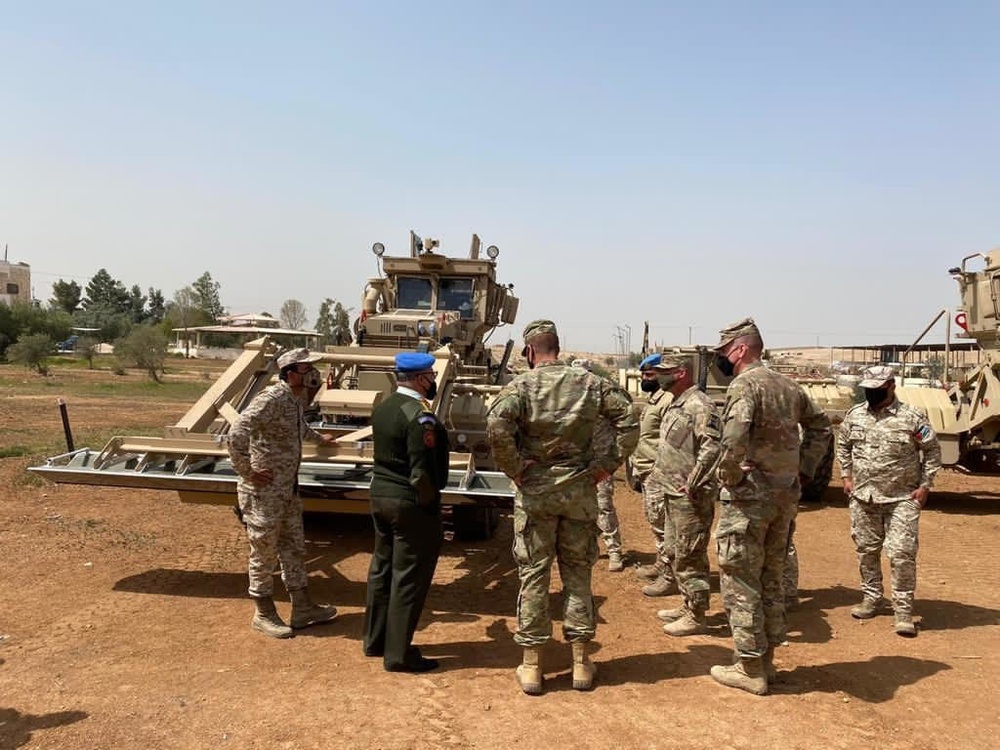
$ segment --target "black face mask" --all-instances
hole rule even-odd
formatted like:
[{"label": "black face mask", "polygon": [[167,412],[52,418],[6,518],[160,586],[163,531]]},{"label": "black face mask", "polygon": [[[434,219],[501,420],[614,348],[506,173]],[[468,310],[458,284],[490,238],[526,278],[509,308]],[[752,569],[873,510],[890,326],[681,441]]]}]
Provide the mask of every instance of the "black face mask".
[{"label": "black face mask", "polygon": [[427,400],[433,400],[437,393],[437,384],[436,380],[431,380],[427,387],[424,395]]},{"label": "black face mask", "polygon": [[865,397],[869,407],[873,409],[878,407],[886,401],[888,394],[888,387],[884,387],[882,388],[865,388]]},{"label": "black face mask", "polygon": [[641,391],[648,393],[653,393],[659,390],[659,383],[655,380],[647,380],[643,379],[640,384]]},{"label": "black face mask", "polygon": [[725,355],[717,354],[715,360],[717,368],[721,371],[724,376],[729,377],[733,376],[735,371],[735,365]]}]

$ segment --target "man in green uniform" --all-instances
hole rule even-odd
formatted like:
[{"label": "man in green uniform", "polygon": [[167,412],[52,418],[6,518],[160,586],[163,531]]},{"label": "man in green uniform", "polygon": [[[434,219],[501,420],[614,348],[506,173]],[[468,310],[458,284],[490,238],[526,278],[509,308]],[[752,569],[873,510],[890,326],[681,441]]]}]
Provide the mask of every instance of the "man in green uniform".
[{"label": "man in green uniform", "polygon": [[376,543],[369,571],[364,630],[364,653],[369,656],[382,656],[386,671],[426,672],[439,666],[436,660],[425,658],[411,642],[432,581],[442,543],[441,492],[448,480],[449,441],[446,430],[431,411],[430,402],[437,393],[433,356],[425,353],[400,353],[395,359],[398,390],[377,406],[373,413],[374,469],[370,492]]},{"label": "man in green uniform", "polygon": [[[551,638],[552,625],[548,610],[552,562],[558,561],[564,592],[563,632],[573,652],[572,685],[577,690],[591,689],[596,669],[587,656],[587,646],[597,630],[591,586],[592,569],[598,554],[598,507],[595,484],[609,477],[638,442],[638,426],[627,394],[611,382],[582,368],[568,366],[559,361],[559,340],[554,322],[540,319],[525,326],[523,353],[532,369],[516,377],[496,397],[487,416],[487,434],[497,466],[516,483],[513,551],[518,567],[520,583],[515,640],[525,651],[516,675],[522,691],[533,696],[542,692],[541,646]],[[594,437],[599,420],[605,420],[614,437],[609,449],[595,452]]]},{"label": "man in green uniform", "polygon": [[710,674],[718,683],[760,695],[767,694],[769,679],[774,679],[773,653],[775,645],[785,641],[786,631],[782,578],[791,524],[796,515],[801,476],[812,477],[829,442],[830,420],[820,412],[797,383],[760,363],[764,343],[753,319],[744,319],[721,330],[716,362],[723,375],[735,375],[727,390],[717,475],[722,486],[719,520],[716,532],[722,596],[733,636],[737,661],[733,664],[712,666]]},{"label": "man in green uniform", "polygon": [[657,373],[659,386],[674,397],[662,414],[661,433],[653,474],[664,490],[666,509],[674,535],[674,571],[685,601],[681,608],[657,612],[659,617],[668,622],[662,627],[666,634],[674,636],[698,635],[707,632],[706,617],[710,596],[708,547],[718,492],[718,485],[713,472],[719,453],[721,421],[714,403],[696,384],[693,356],[684,354],[664,354],[653,370]]}]

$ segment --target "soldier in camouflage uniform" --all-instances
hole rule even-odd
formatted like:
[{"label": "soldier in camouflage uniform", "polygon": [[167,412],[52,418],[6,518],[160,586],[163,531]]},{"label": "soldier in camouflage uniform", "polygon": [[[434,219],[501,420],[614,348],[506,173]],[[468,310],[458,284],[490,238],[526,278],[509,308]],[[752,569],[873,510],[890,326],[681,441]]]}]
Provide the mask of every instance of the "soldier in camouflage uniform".
[{"label": "soldier in camouflage uniform", "polygon": [[[513,553],[518,566],[520,584],[515,641],[524,648],[523,659],[515,674],[523,692],[535,695],[542,691],[541,646],[551,639],[552,625],[549,614],[549,592],[552,562],[558,561],[564,596],[563,632],[573,651],[573,688],[590,689],[596,670],[588,656],[587,645],[596,633],[596,617],[591,587],[592,568],[598,556],[596,483],[610,476],[637,442],[638,428],[627,393],[598,375],[558,362],[559,342],[554,322],[538,319],[525,326],[523,354],[532,370],[519,375],[496,396],[487,415],[487,433],[497,465],[516,485]],[[595,429],[603,418],[614,435],[613,449],[597,452],[594,448]]]},{"label": "soldier in camouflage uniform", "polygon": [[669,517],[665,511],[665,489],[653,473],[660,437],[660,427],[663,415],[673,398],[673,393],[660,387],[653,367],[661,362],[662,355],[658,353],[647,356],[640,364],[641,382],[640,387],[647,397],[640,419],[639,443],[630,458],[633,475],[641,482],[646,517],[654,536],[656,548],[656,561],[651,565],[640,566],[636,570],[636,576],[647,582],[642,591],[644,595],[652,597],[666,596],[678,592],[674,568],[674,534]]},{"label": "soldier in camouflage uniform", "polygon": [[[608,556],[608,571],[613,572],[620,572],[624,569],[623,547],[619,520],[614,503],[614,477],[610,476],[597,484],[598,514],[597,522]],[[605,421],[601,419],[595,435],[595,452],[612,449],[614,436]],[[592,372],[594,367],[589,359],[573,359],[571,366],[580,367]]]},{"label": "soldier in camouflage uniform", "polygon": [[[249,540],[249,594],[256,603],[251,627],[271,637],[286,638],[293,636],[293,629],[333,620],[337,613],[335,607],[314,604],[308,594],[301,499],[295,491],[304,438],[317,442],[332,442],[332,437],[315,432],[305,423],[303,414],[306,393],[320,384],[320,376],[313,364],[321,358],[305,349],[294,349],[278,357],[279,381],[258,394],[241,414],[230,432],[228,449],[234,469],[238,474],[238,502]],[[273,572],[280,561],[283,582],[292,600],[291,629],[284,623],[276,611],[273,599]]]},{"label": "soldier in camouflage uniform", "polygon": [[781,374],[762,366],[763,341],[753,319],[746,319],[721,330],[716,362],[723,375],[736,375],[728,388],[723,418],[722,445],[717,474],[722,486],[719,520],[716,532],[722,594],[734,639],[736,663],[711,667],[711,677],[721,684],[764,696],[775,675],[773,661],[774,646],[785,640],[786,632],[782,578],[791,521],[795,518],[800,491],[800,475],[811,478],[820,461],[830,435],[830,423],[798,384]]},{"label": "soldier in camouflage uniform", "polygon": [[684,636],[705,633],[710,593],[708,548],[718,491],[718,484],[713,472],[720,450],[721,422],[717,409],[711,399],[699,389],[694,379],[693,356],[664,354],[660,362],[653,367],[661,388],[673,394],[673,400],[663,414],[658,451],[653,473],[665,489],[666,509],[674,532],[675,548],[674,567],[685,602],[679,609],[658,611],[658,616],[667,621],[662,630],[670,636]]},{"label": "soldier in camouflage uniform", "polygon": [[866,619],[876,616],[882,606],[883,586],[880,556],[884,544],[890,561],[895,632],[904,637],[916,637],[917,631],[912,619],[915,588],[919,515],[928,497],[934,476],[941,467],[941,452],[937,437],[925,414],[899,401],[895,395],[894,371],[889,367],[879,366],[866,369],[859,384],[864,389],[866,400],[849,410],[841,426],[837,450],[846,495],[850,498],[851,529],[859,560],[863,601],[851,611],[855,618]]}]

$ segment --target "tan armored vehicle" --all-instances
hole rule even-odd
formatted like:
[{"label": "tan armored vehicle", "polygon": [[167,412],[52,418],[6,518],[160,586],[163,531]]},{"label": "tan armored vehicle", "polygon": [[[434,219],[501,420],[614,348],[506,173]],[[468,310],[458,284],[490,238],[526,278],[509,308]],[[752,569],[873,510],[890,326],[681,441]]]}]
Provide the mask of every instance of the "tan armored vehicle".
[{"label": "tan armored vehicle", "polygon": [[[458,534],[491,535],[498,518],[498,508],[510,506],[514,492],[507,477],[494,470],[485,436],[485,415],[490,398],[509,380],[507,364],[513,344],[509,339],[499,362],[492,361],[488,339],[495,329],[515,321],[518,303],[511,288],[495,281],[497,247],[489,246],[481,258],[481,240],[474,234],[468,258],[453,258],[437,253],[438,240],[423,240],[411,232],[408,256],[387,256],[381,242],[372,246],[383,274],[368,281],[355,329],[357,340],[349,346],[328,347],[317,367],[327,366],[324,382],[309,400],[315,429],[336,435],[335,447],[304,445],[299,485],[307,510],[367,513],[372,464],[371,412],[394,388],[394,356],[401,351],[424,351],[434,355],[438,389],[432,408],[448,428],[452,443],[451,476],[443,495],[448,521]],[[102,450],[76,449],[30,469],[57,482],[176,490],[185,502],[234,504],[236,481],[226,447],[227,434],[241,411],[277,374],[276,358],[284,350],[265,337],[247,345],[244,352],[177,424],[166,427],[162,437],[114,437]]]}]

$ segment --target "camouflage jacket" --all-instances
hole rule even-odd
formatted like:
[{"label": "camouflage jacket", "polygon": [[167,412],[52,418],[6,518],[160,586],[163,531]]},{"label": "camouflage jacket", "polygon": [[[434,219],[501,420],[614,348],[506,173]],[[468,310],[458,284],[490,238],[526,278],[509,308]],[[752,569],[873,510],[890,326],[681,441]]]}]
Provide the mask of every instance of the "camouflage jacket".
[{"label": "camouflage jacket", "polygon": [[630,459],[633,472],[638,479],[643,480],[652,470],[657,458],[657,451],[660,439],[660,428],[664,412],[672,402],[673,396],[671,391],[661,389],[649,395],[646,405],[642,412],[639,422],[639,436],[637,445]]},{"label": "camouflage jacket", "polygon": [[[487,417],[487,435],[497,467],[517,482],[521,492],[527,495],[541,494],[556,486],[592,477],[597,470],[613,472],[635,445],[638,438],[638,423],[632,411],[631,399],[626,392],[609,381],[580,367],[571,367],[558,362],[546,362],[516,377],[492,400]],[[606,421],[614,439],[607,450],[595,451],[595,438],[602,419]]]},{"label": "camouflage jacket", "polygon": [[664,486],[667,492],[676,495],[687,494],[694,495],[716,486],[716,481],[712,471],[717,461],[720,449],[721,421],[716,407],[710,398],[694,384],[678,396],[663,413],[654,475]]},{"label": "camouflage jacket", "polygon": [[895,399],[886,407],[873,414],[865,401],[856,405],[848,411],[840,428],[837,449],[837,456],[842,476],[852,478],[854,482],[852,497],[865,502],[888,503],[908,498],[918,487],[931,487],[934,476],[941,467],[941,451],[936,434],[923,413]]},{"label": "camouflage jacket", "polygon": [[727,390],[727,399],[723,416],[722,447],[718,468],[718,476],[723,486],[729,488],[739,485],[750,471],[755,472],[755,478],[767,483],[783,484],[800,474],[812,477],[828,446],[831,429],[828,417],[814,405],[805,392],[796,382],[755,362],[734,378]]},{"label": "camouflage jacket", "polygon": [[293,486],[298,472],[303,439],[320,442],[323,438],[306,424],[303,417],[304,405],[286,382],[279,381],[258,394],[240,415],[229,435],[228,448],[234,469],[240,476],[240,484],[248,489],[254,487],[250,482],[251,471],[269,469],[274,473],[273,486]]}]

